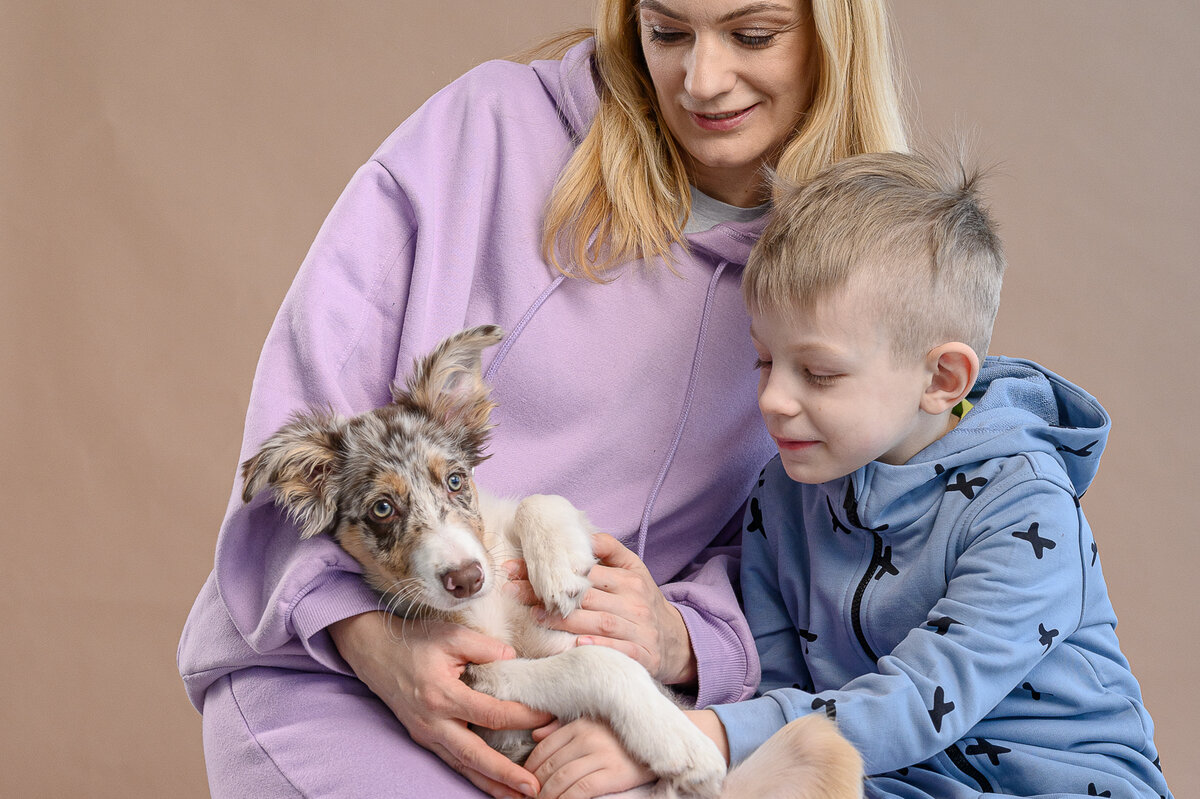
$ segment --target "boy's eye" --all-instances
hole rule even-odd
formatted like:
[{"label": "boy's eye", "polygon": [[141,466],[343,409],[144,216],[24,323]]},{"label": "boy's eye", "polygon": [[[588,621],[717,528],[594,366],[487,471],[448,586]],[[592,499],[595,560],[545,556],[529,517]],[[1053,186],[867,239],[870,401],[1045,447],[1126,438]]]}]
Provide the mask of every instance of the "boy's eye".
[{"label": "boy's eye", "polygon": [[771,365],[771,361],[760,358],[756,358],[754,364],[754,369],[757,370],[769,369]]},{"label": "boy's eye", "polygon": [[465,482],[462,474],[458,473],[454,473],[449,475],[446,481],[447,488],[452,492],[457,493],[463,488]]},{"label": "boy's eye", "polygon": [[815,386],[828,386],[833,384],[840,375],[834,374],[818,374],[805,369],[804,376],[806,381]]}]

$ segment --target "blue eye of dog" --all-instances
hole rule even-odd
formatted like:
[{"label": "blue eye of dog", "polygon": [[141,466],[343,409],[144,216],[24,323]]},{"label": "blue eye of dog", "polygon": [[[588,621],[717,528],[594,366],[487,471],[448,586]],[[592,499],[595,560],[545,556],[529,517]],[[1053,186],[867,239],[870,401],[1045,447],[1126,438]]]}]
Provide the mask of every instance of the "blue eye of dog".
[{"label": "blue eye of dog", "polygon": [[374,518],[378,520],[385,520],[394,515],[395,510],[392,504],[386,500],[378,500],[371,508],[371,513]]},{"label": "blue eye of dog", "polygon": [[464,487],[464,480],[462,475],[458,473],[453,473],[447,479],[446,484],[451,492],[458,492]]}]

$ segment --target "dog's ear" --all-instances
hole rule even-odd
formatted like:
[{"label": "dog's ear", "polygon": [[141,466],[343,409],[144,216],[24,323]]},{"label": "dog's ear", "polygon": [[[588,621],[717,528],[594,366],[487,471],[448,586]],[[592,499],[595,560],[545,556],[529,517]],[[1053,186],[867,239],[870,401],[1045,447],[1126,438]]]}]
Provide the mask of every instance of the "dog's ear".
[{"label": "dog's ear", "polygon": [[501,340],[503,333],[497,325],[487,325],[468,329],[448,338],[438,345],[431,354],[419,360],[407,382],[407,392],[393,386],[393,397],[398,404],[414,406],[445,424],[462,427],[472,432],[481,448],[491,410],[496,406],[489,399],[489,388],[482,378],[481,355],[483,350]]},{"label": "dog's ear", "polygon": [[297,417],[270,437],[257,453],[242,464],[243,486],[243,501],[248,502],[265,488],[273,489],[275,501],[299,527],[302,538],[309,538],[326,530],[336,520],[336,496],[331,477],[342,456],[346,419],[333,414],[312,414]]}]

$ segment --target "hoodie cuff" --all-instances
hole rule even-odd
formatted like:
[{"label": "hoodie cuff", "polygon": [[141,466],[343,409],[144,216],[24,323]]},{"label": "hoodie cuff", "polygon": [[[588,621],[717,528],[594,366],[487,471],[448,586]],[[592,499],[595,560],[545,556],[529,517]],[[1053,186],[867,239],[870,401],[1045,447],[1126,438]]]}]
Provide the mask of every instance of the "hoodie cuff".
[{"label": "hoodie cuff", "polygon": [[364,583],[361,575],[353,572],[334,571],[327,574],[320,584],[301,596],[292,609],[290,620],[296,635],[310,655],[325,667],[349,676],[354,676],[354,672],[339,654],[327,629],[331,624],[362,613],[381,610],[380,596]]},{"label": "hoodie cuff", "polygon": [[731,704],[713,706],[709,708],[715,712],[724,726],[728,741],[730,754],[730,765],[735,765],[746,758],[789,721],[779,703],[769,696],[757,698]]},{"label": "hoodie cuff", "polygon": [[754,685],[749,685],[751,668],[741,641],[732,629],[718,620],[714,620],[689,605],[677,602],[675,606],[680,612],[689,634],[693,652],[696,658],[698,683],[695,707],[702,708],[718,703],[734,702],[750,694]]}]

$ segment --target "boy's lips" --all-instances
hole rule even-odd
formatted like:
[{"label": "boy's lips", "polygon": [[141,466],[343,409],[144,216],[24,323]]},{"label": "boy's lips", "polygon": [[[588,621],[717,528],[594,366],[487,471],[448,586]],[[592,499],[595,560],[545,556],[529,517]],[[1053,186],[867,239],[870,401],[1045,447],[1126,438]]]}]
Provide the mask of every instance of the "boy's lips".
[{"label": "boy's lips", "polygon": [[818,441],[809,439],[787,439],[776,436],[772,436],[781,451],[789,451],[794,452],[801,451],[816,445]]},{"label": "boy's lips", "polygon": [[732,130],[744,122],[756,108],[757,103],[741,110],[718,113],[701,113],[689,111],[690,116],[695,124],[702,129],[717,132]]}]

